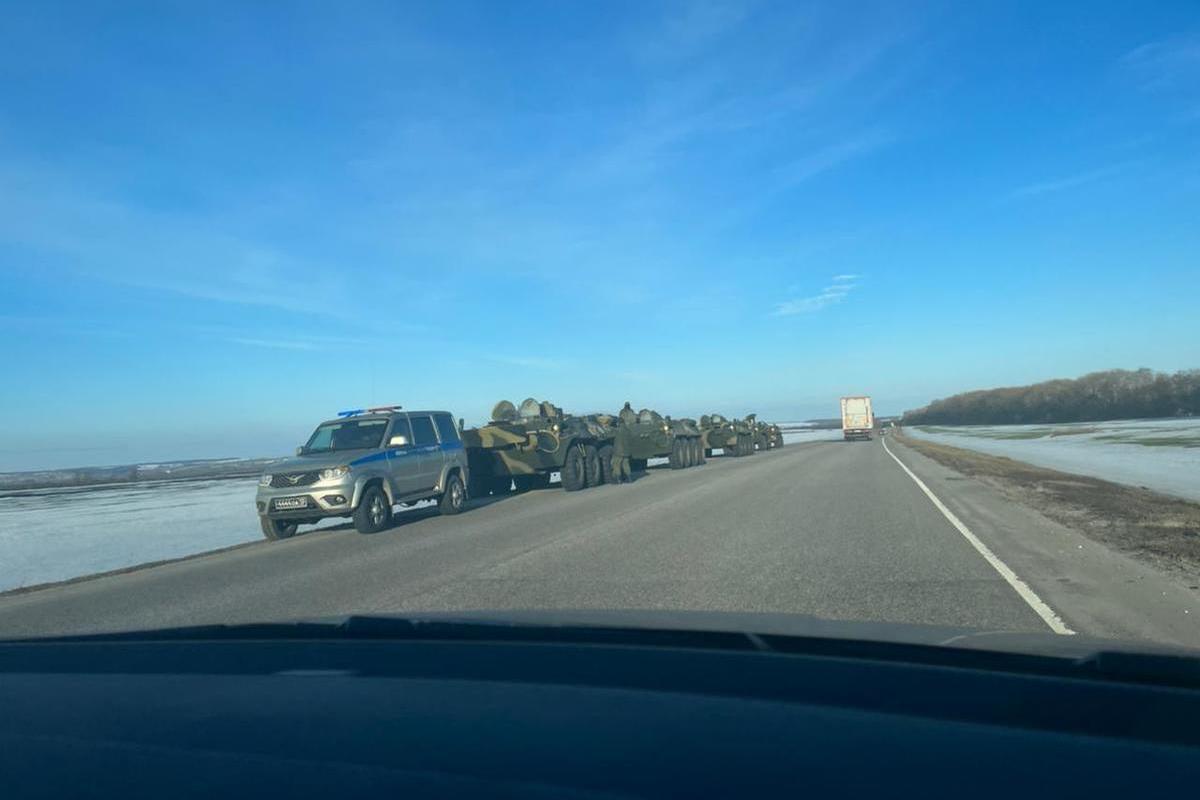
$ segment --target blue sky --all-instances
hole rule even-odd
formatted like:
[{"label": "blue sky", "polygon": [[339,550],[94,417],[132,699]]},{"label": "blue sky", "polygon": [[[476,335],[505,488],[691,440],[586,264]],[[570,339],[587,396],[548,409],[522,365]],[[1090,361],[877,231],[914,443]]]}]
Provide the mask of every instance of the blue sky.
[{"label": "blue sky", "polygon": [[753,411],[777,420],[835,415],[838,395],[869,392],[882,412],[898,412],[956,391],[1142,365],[1168,370],[1200,366],[1200,7],[1195,3],[663,3],[33,3],[6,7],[0,36],[0,331],[8,345],[0,404],[0,469],[285,452],[332,411],[369,402],[445,408],[476,422],[501,398],[544,397],[576,411],[614,409],[627,399],[677,415]]}]

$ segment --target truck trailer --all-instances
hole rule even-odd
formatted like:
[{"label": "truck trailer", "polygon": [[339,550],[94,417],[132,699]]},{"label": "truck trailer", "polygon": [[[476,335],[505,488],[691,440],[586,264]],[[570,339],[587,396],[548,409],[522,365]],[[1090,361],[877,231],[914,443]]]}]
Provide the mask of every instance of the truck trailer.
[{"label": "truck trailer", "polygon": [[848,396],[841,398],[841,407],[842,425],[844,440],[849,441],[857,439],[871,440],[874,428],[874,420],[870,396]]}]

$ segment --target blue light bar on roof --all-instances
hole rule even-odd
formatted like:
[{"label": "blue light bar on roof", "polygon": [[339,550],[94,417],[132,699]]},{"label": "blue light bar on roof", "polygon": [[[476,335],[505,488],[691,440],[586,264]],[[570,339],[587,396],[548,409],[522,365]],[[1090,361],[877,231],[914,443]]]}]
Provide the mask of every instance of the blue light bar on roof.
[{"label": "blue light bar on roof", "polygon": [[366,413],[390,412],[402,409],[402,405],[390,405],[386,406],[375,407],[364,409],[356,409],[337,412],[337,416],[341,418],[347,418]]}]

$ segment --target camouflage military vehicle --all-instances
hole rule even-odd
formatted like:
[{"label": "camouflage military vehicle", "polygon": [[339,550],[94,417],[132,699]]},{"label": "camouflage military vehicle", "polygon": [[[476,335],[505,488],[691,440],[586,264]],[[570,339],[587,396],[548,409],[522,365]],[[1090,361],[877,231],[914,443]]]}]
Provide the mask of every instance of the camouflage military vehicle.
[{"label": "camouflage military vehicle", "polygon": [[552,472],[560,472],[562,485],[569,492],[600,484],[604,478],[599,451],[600,447],[611,446],[612,428],[602,423],[599,417],[581,417],[568,415],[551,403],[528,398],[518,407],[507,401],[500,401],[493,409],[491,422],[481,427],[463,430],[462,436],[467,452],[470,479],[469,494],[476,497],[506,493],[514,486],[518,492],[548,486]]},{"label": "camouflage military vehicle", "polygon": [[653,410],[643,409],[635,415],[625,415],[632,434],[630,461],[632,470],[644,471],[650,458],[667,457],[672,469],[682,469],[703,463],[703,451],[700,431],[692,419],[673,420],[669,417],[663,417]]},{"label": "camouflage military vehicle", "polygon": [[702,438],[703,454],[710,458],[715,449],[722,449],[725,456],[740,456],[752,454],[754,448],[752,429],[744,420],[729,420],[719,414],[702,415],[699,426]]},{"label": "camouflage military vehicle", "polygon": [[752,438],[755,451],[765,451],[770,449],[770,442],[767,430],[767,424],[756,420],[754,415],[748,415],[747,421],[751,428]]},{"label": "camouflage military vehicle", "polygon": [[767,435],[770,448],[775,449],[782,447],[784,444],[782,429],[776,424],[767,424]]}]

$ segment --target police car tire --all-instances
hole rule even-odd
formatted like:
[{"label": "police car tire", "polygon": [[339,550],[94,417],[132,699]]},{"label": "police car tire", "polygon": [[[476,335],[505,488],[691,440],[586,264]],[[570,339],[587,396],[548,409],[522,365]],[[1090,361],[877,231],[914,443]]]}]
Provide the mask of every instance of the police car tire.
[{"label": "police car tire", "polygon": [[460,513],[464,509],[466,501],[466,493],[463,487],[461,479],[456,475],[452,475],[447,478],[446,487],[438,501],[439,512],[443,515],[452,515]]},{"label": "police car tire", "polygon": [[[387,528],[391,521],[391,508],[383,491],[377,486],[371,486],[364,491],[358,506],[353,513],[353,523],[356,530],[361,533],[368,534],[375,533]],[[386,512],[380,522],[376,523],[371,517],[371,507],[377,494],[386,508]]]},{"label": "police car tire", "polygon": [[273,520],[264,516],[260,518],[261,529],[266,539],[274,541],[290,538],[295,535],[298,529],[298,523],[284,520]]}]

